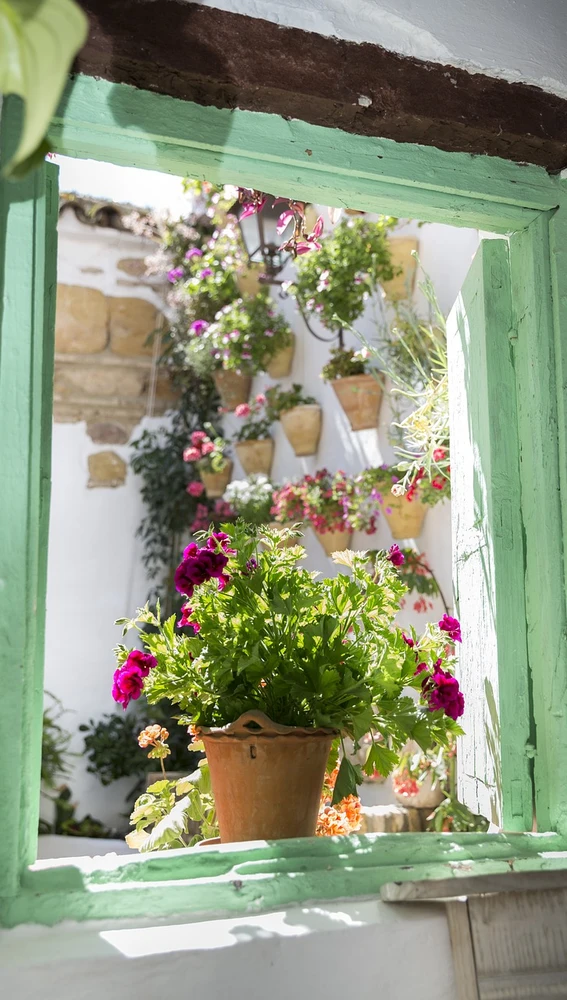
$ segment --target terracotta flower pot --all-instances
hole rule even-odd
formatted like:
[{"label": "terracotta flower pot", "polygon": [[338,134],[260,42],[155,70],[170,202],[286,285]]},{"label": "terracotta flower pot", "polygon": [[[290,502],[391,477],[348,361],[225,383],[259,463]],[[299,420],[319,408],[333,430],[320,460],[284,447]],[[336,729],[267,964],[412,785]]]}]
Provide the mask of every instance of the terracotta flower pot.
[{"label": "terracotta flower pot", "polygon": [[272,357],[266,364],[266,371],[269,376],[274,379],[278,379],[289,375],[291,371],[295,349],[295,334],[292,341],[288,346],[283,348]]},{"label": "terracotta flower pot", "polygon": [[244,470],[247,475],[262,473],[269,477],[272,463],[274,448],[274,443],[271,437],[266,439],[250,440],[238,442],[235,446],[236,452]]},{"label": "terracotta flower pot", "polygon": [[261,712],[249,710],[234,722],[222,728],[196,727],[196,732],[204,742],[218,818],[221,843],[255,840],[271,840],[314,836],[325,771],[332,741],[337,735],[332,729],[315,729],[285,726],[274,723]]},{"label": "terracotta flower pot", "polygon": [[[384,513],[389,525],[392,536],[397,540],[418,538],[421,533],[427,508],[419,499],[415,498],[408,502],[405,496],[396,497],[392,494],[386,494],[384,498]],[[391,508],[391,513],[387,512],[386,508]]]},{"label": "terracotta flower pot", "polygon": [[285,433],[294,451],[296,456],[307,456],[316,454],[321,431],[322,417],[321,407],[317,404],[303,404],[281,413],[280,420]]},{"label": "terracotta flower pot", "polygon": [[363,374],[337,379],[331,383],[344,411],[348,418],[353,431],[376,428],[382,396],[382,388],[379,382],[370,374]]},{"label": "terracotta flower pot", "polygon": [[446,797],[438,781],[434,787],[435,775],[431,772],[426,774],[423,780],[420,784],[419,791],[414,794],[403,794],[396,792],[395,785],[395,775],[393,780],[394,794],[397,802],[401,805],[411,808],[435,809],[442,801]]},{"label": "terracotta flower pot", "polygon": [[213,374],[213,379],[217,390],[221,398],[222,405],[232,412],[240,404],[248,402],[252,384],[252,376],[244,373],[240,373],[232,370],[217,369]]},{"label": "terracotta flower pot", "polygon": [[231,478],[232,474],[233,463],[230,460],[221,472],[207,472],[199,470],[200,478],[204,485],[207,496],[213,499],[222,497]]},{"label": "terracotta flower pot", "polygon": [[337,529],[332,531],[322,532],[314,529],[314,533],[320,542],[328,556],[331,556],[334,551],[341,551],[349,548],[352,536],[352,532],[345,529]]}]

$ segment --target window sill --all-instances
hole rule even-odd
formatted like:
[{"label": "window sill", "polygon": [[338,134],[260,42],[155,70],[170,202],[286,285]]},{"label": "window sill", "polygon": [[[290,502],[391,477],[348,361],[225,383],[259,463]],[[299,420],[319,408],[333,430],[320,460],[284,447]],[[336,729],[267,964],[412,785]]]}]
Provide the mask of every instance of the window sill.
[{"label": "window sill", "polygon": [[385,883],[467,877],[502,873],[567,869],[567,840],[557,834],[401,834],[352,835],[348,837],[300,839],[276,842],[257,842],[239,845],[214,846],[129,857],[113,855],[92,858],[64,859],[37,862],[23,873],[19,895],[0,900],[0,924],[9,927],[24,923],[55,924],[61,920],[114,919],[148,916],[159,917],[191,913],[204,919],[219,915],[266,911],[289,905],[377,895]]}]

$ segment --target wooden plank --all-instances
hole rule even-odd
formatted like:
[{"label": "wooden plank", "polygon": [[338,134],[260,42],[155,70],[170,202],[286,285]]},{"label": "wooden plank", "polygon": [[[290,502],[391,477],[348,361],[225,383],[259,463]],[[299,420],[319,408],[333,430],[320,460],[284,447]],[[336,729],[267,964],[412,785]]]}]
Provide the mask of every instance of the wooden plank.
[{"label": "wooden plank", "polygon": [[456,985],[456,1000],[479,1000],[474,952],[467,904],[466,900],[452,900],[446,904],[446,912],[449,929],[453,959]]},{"label": "wooden plank", "polygon": [[471,810],[508,829],[532,829],[532,788],[530,760],[526,754],[531,728],[524,589],[525,556],[520,496],[519,446],[517,428],[516,383],[513,354],[514,341],[507,242],[487,239],[481,245],[447,323],[451,436],[452,515],[455,598],[464,638],[459,654],[459,676],[467,704],[462,723],[466,735],[459,740],[459,793]]},{"label": "wooden plank", "polygon": [[[17,891],[20,869],[34,860],[38,824],[43,695],[43,651],[51,446],[51,412],[56,272],[57,167],[46,164],[19,183],[0,181],[0,469],[0,673],[3,683],[2,709],[10,724],[10,739],[6,741],[0,764],[0,891],[7,896]],[[1,136],[10,144],[12,126],[17,124],[11,100],[4,101]]]},{"label": "wooden plank", "polygon": [[484,894],[538,891],[549,889],[567,888],[567,870],[559,871],[515,871],[510,867],[508,871],[492,874],[454,877],[415,882],[387,883],[381,889],[381,900],[389,902],[412,902],[475,896]]}]

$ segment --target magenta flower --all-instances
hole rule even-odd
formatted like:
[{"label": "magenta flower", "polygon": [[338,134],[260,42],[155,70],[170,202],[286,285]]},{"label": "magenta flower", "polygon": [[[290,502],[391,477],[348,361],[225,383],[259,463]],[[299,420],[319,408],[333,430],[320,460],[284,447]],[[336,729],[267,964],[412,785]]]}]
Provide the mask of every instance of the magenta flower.
[{"label": "magenta flower", "polygon": [[398,567],[402,565],[405,561],[405,557],[397,544],[393,544],[390,548],[388,553],[387,558],[394,566]]},{"label": "magenta flower", "polygon": [[428,701],[430,711],[441,710],[449,717],[456,720],[463,715],[465,706],[464,697],[459,688],[458,681],[447,672],[439,669],[434,672],[433,676],[425,681],[422,688],[424,696]]},{"label": "magenta flower", "polygon": [[199,272],[199,278],[204,280],[205,279],[210,277],[213,275],[213,271],[211,268],[207,267],[208,268],[205,268]]},{"label": "magenta flower", "polygon": [[131,650],[124,666],[132,667],[134,665],[139,669],[143,677],[147,677],[151,669],[157,667],[157,659],[151,654],[145,653],[139,650]]},{"label": "magenta flower", "polygon": [[185,255],[185,259],[190,260],[194,258],[201,257],[203,256],[203,251],[196,247],[192,247],[187,251]]},{"label": "magenta flower", "polygon": [[312,232],[310,235],[312,239],[313,238],[318,239],[322,235],[324,226],[324,221],[322,216],[319,216],[317,219]]},{"label": "magenta flower", "polygon": [[402,637],[405,643],[412,649],[415,645],[415,641],[404,633],[402,631]]},{"label": "magenta flower", "polygon": [[194,497],[200,497],[203,493],[205,489],[204,484],[198,480],[190,482],[185,491],[190,495]]},{"label": "magenta flower", "polygon": [[218,532],[213,532],[207,542],[207,547],[211,549],[215,549],[220,546],[223,551],[230,554],[234,554],[235,550],[229,547],[230,539],[228,535],[224,532],[220,531]]},{"label": "magenta flower", "polygon": [[294,213],[290,208],[281,213],[278,220],[276,228],[277,235],[281,236],[289,224],[294,218]]},{"label": "magenta flower", "polygon": [[419,674],[426,670],[427,670],[427,664],[424,662],[420,662],[417,666],[414,672],[414,676]]},{"label": "magenta flower", "polygon": [[197,549],[196,544],[194,550],[192,545],[185,550],[183,560],[176,570],[174,577],[174,583],[177,590],[188,597],[192,596],[195,587],[200,585],[213,578],[220,579],[223,575],[223,571],[228,562],[228,557],[224,551],[213,551],[212,547]]},{"label": "magenta flower", "polygon": [[454,642],[462,642],[460,622],[457,619],[446,614],[444,614],[442,618],[438,623],[439,628],[447,633],[450,639]]},{"label": "magenta flower", "polygon": [[190,331],[196,336],[201,336],[205,331],[208,328],[209,324],[207,321],[199,319],[193,322],[190,327]]},{"label": "magenta flower", "polygon": [[126,709],[131,700],[138,700],[144,688],[144,679],[157,664],[156,657],[138,650],[132,650],[124,664],[116,669],[113,676],[112,698]]},{"label": "magenta flower", "polygon": [[200,631],[201,627],[198,622],[189,620],[194,610],[187,604],[183,604],[181,608],[182,617],[178,622],[178,627],[191,627],[196,635]]},{"label": "magenta flower", "polygon": [[182,267],[178,266],[169,270],[167,274],[167,278],[170,283],[174,283],[180,279],[184,276],[184,271]]}]

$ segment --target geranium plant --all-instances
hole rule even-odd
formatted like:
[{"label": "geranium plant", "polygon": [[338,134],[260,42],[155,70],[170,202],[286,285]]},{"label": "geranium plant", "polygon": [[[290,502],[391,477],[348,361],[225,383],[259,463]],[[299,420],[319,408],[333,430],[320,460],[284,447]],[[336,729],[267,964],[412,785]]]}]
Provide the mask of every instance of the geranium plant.
[{"label": "geranium plant", "polygon": [[430,480],[423,469],[419,469],[413,481],[405,488],[403,472],[396,466],[384,465],[367,469],[353,477],[350,498],[349,520],[355,530],[363,530],[370,534],[374,533],[380,513],[391,513],[389,500],[392,496],[405,495],[407,502],[420,501],[429,506],[450,495],[450,482],[445,477],[437,476]]},{"label": "geranium plant", "polygon": [[326,469],[321,469],[313,475],[305,475],[302,479],[285,485],[274,492],[272,512],[276,521],[283,523],[306,521],[310,522],[315,530],[322,533],[343,529],[349,531],[353,529],[350,520],[350,504],[352,493],[352,480],[340,471],[333,474]]},{"label": "geranium plant", "polygon": [[[183,452],[184,461],[194,463],[199,471],[218,473],[223,471],[229,463],[228,452],[228,442],[222,437],[217,435],[212,425],[207,423],[204,430],[194,431],[191,435],[190,444]],[[196,492],[199,488],[190,483],[187,489],[193,495],[199,495],[203,491]]]},{"label": "geranium plant", "polygon": [[[321,579],[297,565],[305,555],[301,546],[281,548],[279,531],[267,529],[260,535],[242,522],[218,532],[210,531],[186,548],[176,574],[176,587],[186,598],[184,617],[188,634],[175,634],[175,615],[164,621],[147,607],[138,611],[133,619],[120,619],[124,634],[137,628],[145,654],[118,645],[114,689],[124,706],[143,689],[150,704],[165,697],[179,708],[182,725],[223,726],[254,709],[283,726],[324,727],[354,741],[355,751],[366,733],[381,734],[382,740],[372,742],[363,770],[388,774],[396,764],[399,752],[410,738],[425,748],[435,743],[446,745],[450,735],[462,732],[457,721],[465,705],[453,672],[454,660],[449,644],[461,638],[455,618],[428,625],[421,636],[407,635],[394,623],[405,588],[389,558],[381,553],[369,572],[366,553],[343,552],[334,561],[348,569],[332,579]],[[333,803],[355,793],[363,774],[344,754],[335,785]],[[413,687],[417,699],[406,693]]]},{"label": "geranium plant", "polygon": [[324,381],[329,382],[342,378],[371,373],[371,368],[368,349],[364,347],[357,351],[340,347],[330,350],[330,359],[321,371],[321,376]]},{"label": "geranium plant", "polygon": [[237,442],[261,440],[270,437],[272,421],[266,409],[267,397],[262,393],[258,393],[252,403],[243,403],[236,407],[234,413],[242,422],[234,434],[234,440]]},{"label": "geranium plant", "polygon": [[321,248],[317,254],[302,257],[297,266],[297,278],[288,287],[304,311],[317,315],[328,329],[337,331],[354,322],[362,315],[367,301],[382,281],[391,280],[397,272],[393,264],[388,235],[397,222],[394,218],[382,217],[378,222],[371,222],[364,219],[350,219],[340,222],[329,236],[322,240]]},{"label": "geranium plant", "polygon": [[270,387],[266,390],[267,412],[272,420],[278,420],[281,414],[302,405],[312,405],[317,404],[317,400],[313,397],[305,394],[301,385],[297,383],[293,383],[291,389],[285,390],[281,388],[279,384]]},{"label": "geranium plant", "polygon": [[271,512],[275,487],[264,474],[255,474],[244,480],[233,480],[228,486],[224,495],[225,500],[239,517],[249,524],[259,526],[272,521]]}]

